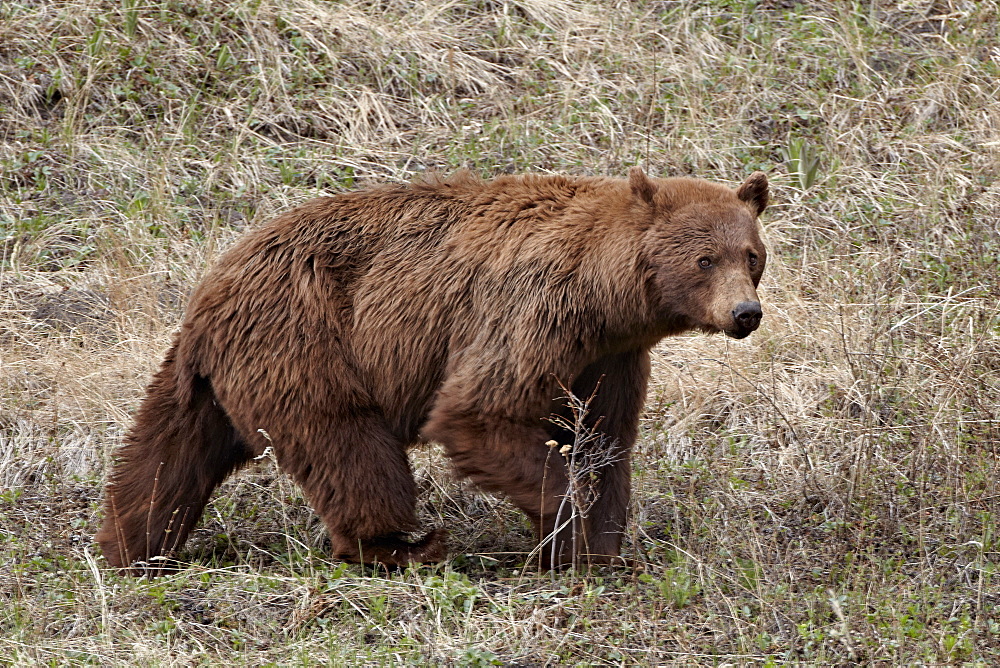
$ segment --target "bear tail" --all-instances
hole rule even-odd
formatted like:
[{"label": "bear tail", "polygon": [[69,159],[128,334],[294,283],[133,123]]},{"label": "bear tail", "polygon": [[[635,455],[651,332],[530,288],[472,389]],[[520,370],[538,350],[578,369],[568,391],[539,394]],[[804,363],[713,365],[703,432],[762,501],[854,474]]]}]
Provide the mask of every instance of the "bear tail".
[{"label": "bear tail", "polygon": [[252,455],[237,433],[225,412],[217,402],[209,380],[190,371],[176,362],[176,346],[169,353],[149,386],[132,428],[118,454],[106,492],[104,522],[96,538],[109,564],[125,571],[155,575],[167,567],[167,559],[181,546],[200,517],[213,490],[234,470],[249,461]]}]

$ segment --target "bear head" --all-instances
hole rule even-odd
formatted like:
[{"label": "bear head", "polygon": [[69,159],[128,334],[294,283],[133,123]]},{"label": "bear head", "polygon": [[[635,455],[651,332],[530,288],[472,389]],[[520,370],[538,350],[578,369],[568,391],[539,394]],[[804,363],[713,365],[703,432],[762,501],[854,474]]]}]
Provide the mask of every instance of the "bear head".
[{"label": "bear head", "polygon": [[757,329],[763,316],[756,290],[766,265],[766,250],[759,236],[757,219],[768,203],[768,181],[762,172],[753,173],[737,190],[694,178],[650,179],[638,168],[632,168],[629,180],[632,196],[647,212],[649,225],[644,234],[643,244],[647,277],[647,294],[657,328],[663,336],[693,329],[713,333],[721,331],[734,338],[744,338]]}]

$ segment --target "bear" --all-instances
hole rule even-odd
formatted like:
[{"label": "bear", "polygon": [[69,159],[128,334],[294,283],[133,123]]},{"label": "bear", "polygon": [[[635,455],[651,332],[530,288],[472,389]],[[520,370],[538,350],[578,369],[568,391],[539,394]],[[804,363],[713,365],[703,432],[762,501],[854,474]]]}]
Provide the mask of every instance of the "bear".
[{"label": "bear", "polygon": [[[526,174],[485,181],[466,171],[313,199],[246,234],[221,256],[193,292],[181,325],[117,453],[106,490],[104,520],[96,538],[109,565],[135,574],[166,566],[196,524],[212,492],[227,476],[271,448],[279,467],[293,477],[327,529],[334,558],[395,566],[447,558],[446,532],[438,528],[417,539],[416,488],[407,450],[418,443],[439,442],[458,475],[508,499],[527,515],[538,540],[540,568],[615,563],[620,553],[630,495],[631,456],[650,373],[650,350],[662,338],[693,330],[744,338],[757,329],[763,316],[757,290],[767,260],[757,221],[769,200],[767,176],[755,171],[737,189],[696,178],[652,178],[634,166],[626,178]],[[574,396],[589,398],[583,427],[600,438],[582,439],[594,463],[575,488],[570,449]],[[578,512],[565,511],[573,489],[587,493],[587,506]]]}]

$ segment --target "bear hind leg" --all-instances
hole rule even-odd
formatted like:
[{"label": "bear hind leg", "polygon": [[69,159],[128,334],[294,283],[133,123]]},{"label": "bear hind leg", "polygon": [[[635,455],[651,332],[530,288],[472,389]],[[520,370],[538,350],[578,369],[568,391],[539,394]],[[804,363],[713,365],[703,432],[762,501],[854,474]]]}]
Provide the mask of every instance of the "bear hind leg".
[{"label": "bear hind leg", "polygon": [[109,564],[115,567],[155,575],[166,565],[166,561],[154,562],[158,557],[168,557],[183,544],[200,517],[213,490],[234,470],[249,461],[251,454],[234,429],[227,415],[217,403],[208,379],[196,377],[193,384],[190,403],[184,406],[178,402],[173,360],[169,357],[162,370],[154,377],[114,467],[106,493],[104,522],[96,538]]},{"label": "bear hind leg", "polygon": [[416,487],[404,442],[393,434],[379,417],[367,415],[324,429],[315,429],[312,433],[323,433],[325,442],[313,444],[309,449],[299,448],[284,461],[278,462],[300,485],[315,511],[323,520],[330,534],[333,556],[341,560],[358,563],[379,563],[391,566],[442,561],[447,557],[446,530],[436,529],[413,543],[405,538],[405,533],[417,529],[416,506]]},{"label": "bear hind leg", "polygon": [[331,536],[334,554],[338,559],[354,563],[378,563],[390,566],[404,566],[411,563],[434,563],[442,561],[447,558],[447,532],[442,527],[431,531],[417,541],[408,541],[404,534],[398,532],[364,539],[360,538],[351,538],[340,534]]}]

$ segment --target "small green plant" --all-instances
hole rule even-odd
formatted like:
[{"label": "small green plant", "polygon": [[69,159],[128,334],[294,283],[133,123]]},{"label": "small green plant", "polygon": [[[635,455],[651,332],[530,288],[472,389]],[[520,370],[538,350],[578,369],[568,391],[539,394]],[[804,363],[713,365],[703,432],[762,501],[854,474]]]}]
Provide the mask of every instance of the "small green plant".
[{"label": "small green plant", "polygon": [[786,167],[789,175],[797,179],[800,186],[803,190],[807,190],[817,182],[820,165],[820,159],[814,148],[803,138],[793,139],[789,138],[788,146],[782,149]]},{"label": "small green plant", "polygon": [[124,15],[123,30],[125,34],[129,39],[134,39],[138,23],[139,9],[138,4],[138,0],[122,0],[122,10]]},{"label": "small green plant", "polygon": [[700,585],[687,568],[683,566],[671,567],[665,570],[662,579],[658,579],[647,573],[639,574],[639,582],[655,585],[661,597],[675,610],[679,610],[688,606],[701,590]]},{"label": "small green plant", "polygon": [[458,658],[458,665],[471,667],[499,665],[503,664],[496,654],[488,650],[477,647],[467,647]]}]

